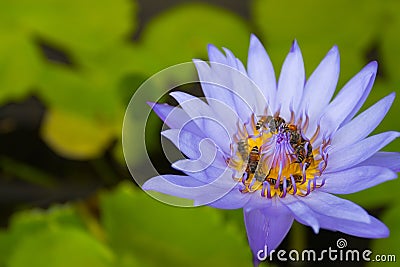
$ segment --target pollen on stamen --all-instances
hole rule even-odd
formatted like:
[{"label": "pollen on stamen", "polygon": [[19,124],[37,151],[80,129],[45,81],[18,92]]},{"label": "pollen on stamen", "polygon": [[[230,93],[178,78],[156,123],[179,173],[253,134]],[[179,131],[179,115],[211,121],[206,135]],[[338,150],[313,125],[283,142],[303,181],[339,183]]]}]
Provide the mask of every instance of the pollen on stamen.
[{"label": "pollen on stamen", "polygon": [[252,115],[249,123],[241,125],[237,124],[238,128],[237,134],[234,137],[234,142],[231,146],[231,156],[228,160],[228,165],[234,172],[233,178],[242,184],[240,191],[244,194],[259,192],[262,197],[268,198],[272,198],[276,196],[283,198],[289,194],[291,195],[306,196],[319,187],[323,186],[325,181],[320,181],[320,176],[325,169],[327,164],[328,155],[327,151],[330,144],[330,140],[323,140],[319,147],[313,147],[313,144],[319,135],[320,131],[319,124],[310,140],[304,135],[309,125],[309,119],[306,114],[304,119],[300,118],[295,123],[295,115],[292,111],[291,117],[288,123],[276,113],[272,116],[265,112],[265,115],[259,116]]}]

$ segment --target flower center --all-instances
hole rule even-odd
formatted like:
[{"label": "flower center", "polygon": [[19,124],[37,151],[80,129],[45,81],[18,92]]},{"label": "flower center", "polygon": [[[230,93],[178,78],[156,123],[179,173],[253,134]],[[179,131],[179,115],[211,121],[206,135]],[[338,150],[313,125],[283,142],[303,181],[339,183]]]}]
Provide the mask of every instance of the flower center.
[{"label": "flower center", "polygon": [[329,140],[323,140],[318,147],[314,147],[314,143],[319,135],[319,126],[312,137],[309,140],[304,134],[307,129],[309,120],[307,115],[305,121],[299,120],[295,123],[294,114],[292,113],[291,120],[287,122],[277,114],[270,116],[264,115],[258,118],[253,114],[249,124],[238,125],[238,131],[234,138],[234,142],[231,146],[231,156],[228,160],[228,164],[234,171],[234,179],[242,183],[241,193],[246,193],[261,192],[261,196],[269,198],[276,196],[283,198],[288,194],[301,196],[305,196],[315,189],[324,185],[324,180],[319,179],[327,164]]}]

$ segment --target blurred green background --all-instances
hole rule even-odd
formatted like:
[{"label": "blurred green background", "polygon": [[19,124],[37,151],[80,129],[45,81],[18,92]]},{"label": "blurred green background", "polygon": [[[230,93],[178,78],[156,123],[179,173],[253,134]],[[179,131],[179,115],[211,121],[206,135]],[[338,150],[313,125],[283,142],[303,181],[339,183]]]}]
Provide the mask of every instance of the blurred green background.
[{"label": "blurred green background", "polygon": [[[0,266],[20,267],[105,266],[251,266],[251,254],[247,244],[241,211],[224,211],[205,207],[192,209],[174,208],[155,201],[140,190],[131,179],[123,158],[121,144],[121,129],[124,112],[130,98],[141,83],[157,71],[174,64],[190,61],[193,57],[207,59],[206,44],[211,43],[231,49],[245,63],[250,33],[255,33],[264,43],[278,72],[293,39],[297,39],[302,50],[308,76],[334,43],[339,46],[341,57],[340,87],[369,61],[378,59],[379,71],[376,83],[364,108],[393,91],[400,92],[400,2],[395,0],[279,1],[255,0],[251,1],[115,0],[0,0]],[[292,249],[335,247],[338,237],[346,237],[350,248],[370,248],[375,253],[400,255],[400,202],[398,197],[399,181],[392,181],[360,193],[345,197],[363,206],[389,226],[392,235],[387,239],[368,240],[325,231],[316,236],[306,227],[295,224],[280,248]],[[151,158],[159,160],[161,172],[171,172],[159,146],[161,122],[153,115],[149,134]],[[376,131],[399,130],[399,99],[396,99],[388,115]],[[379,266],[383,264],[341,262],[340,265]],[[400,143],[396,140],[384,150],[400,151]],[[288,263],[272,262],[271,266],[287,266]],[[312,266],[311,263],[297,263],[296,266]],[[332,261],[325,265],[336,266]],[[141,164],[138,154],[137,165]]]}]

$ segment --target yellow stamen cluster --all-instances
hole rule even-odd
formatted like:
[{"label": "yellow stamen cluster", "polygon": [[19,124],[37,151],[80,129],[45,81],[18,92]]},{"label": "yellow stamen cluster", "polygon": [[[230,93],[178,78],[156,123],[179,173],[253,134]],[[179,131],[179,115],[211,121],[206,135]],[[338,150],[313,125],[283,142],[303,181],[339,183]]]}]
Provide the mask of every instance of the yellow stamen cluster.
[{"label": "yellow stamen cluster", "polygon": [[238,124],[238,131],[234,138],[234,144],[231,145],[232,154],[228,164],[234,171],[234,179],[243,183],[242,193],[251,193],[257,191],[261,191],[261,196],[271,198],[275,196],[284,197],[288,194],[302,196],[308,195],[312,190],[323,185],[323,181],[318,183],[317,180],[326,166],[326,161],[327,157],[324,152],[329,142],[322,142],[321,147],[315,148],[312,145],[319,133],[319,127],[312,138],[309,141],[303,134],[308,126],[308,117],[303,124],[301,121],[294,125],[294,114],[288,124],[277,115],[271,116],[264,116],[257,118],[253,115],[249,124],[241,125]]}]

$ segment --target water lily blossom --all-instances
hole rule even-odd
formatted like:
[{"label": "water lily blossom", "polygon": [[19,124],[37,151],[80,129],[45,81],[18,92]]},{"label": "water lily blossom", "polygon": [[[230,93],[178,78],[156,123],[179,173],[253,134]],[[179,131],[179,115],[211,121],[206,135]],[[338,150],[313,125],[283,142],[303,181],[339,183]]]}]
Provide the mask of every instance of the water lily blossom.
[{"label": "water lily blossom", "polygon": [[247,68],[226,48],[223,52],[210,44],[208,48],[209,62],[194,60],[204,95],[205,101],[184,92],[174,92],[170,94],[179,104],[179,108],[165,104],[151,103],[153,109],[170,128],[161,134],[172,141],[186,157],[171,165],[186,175],[161,175],[150,179],[143,186],[143,190],[151,190],[175,196],[194,200],[195,205],[206,205],[223,209],[234,209],[243,208],[246,230],[255,265],[260,264],[256,254],[267,245],[269,251],[276,248],[287,234],[294,220],[311,227],[316,234],[322,228],[366,238],[381,238],[389,236],[389,230],[382,222],[368,214],[363,208],[352,202],[333,195],[354,193],[396,178],[400,167],[400,153],[379,151],[400,135],[394,131],[370,135],[385,116],[394,100],[395,93],[388,95],[361,113],[358,112],[371,91],[377,72],[377,63],[372,61],[344,85],[333,99],[339,76],[340,63],[338,47],[334,46],[322,60],[310,77],[306,81],[303,59],[298,43],[294,41],[281,69],[278,81],[268,55],[260,41],[252,34],[248,55]]}]

